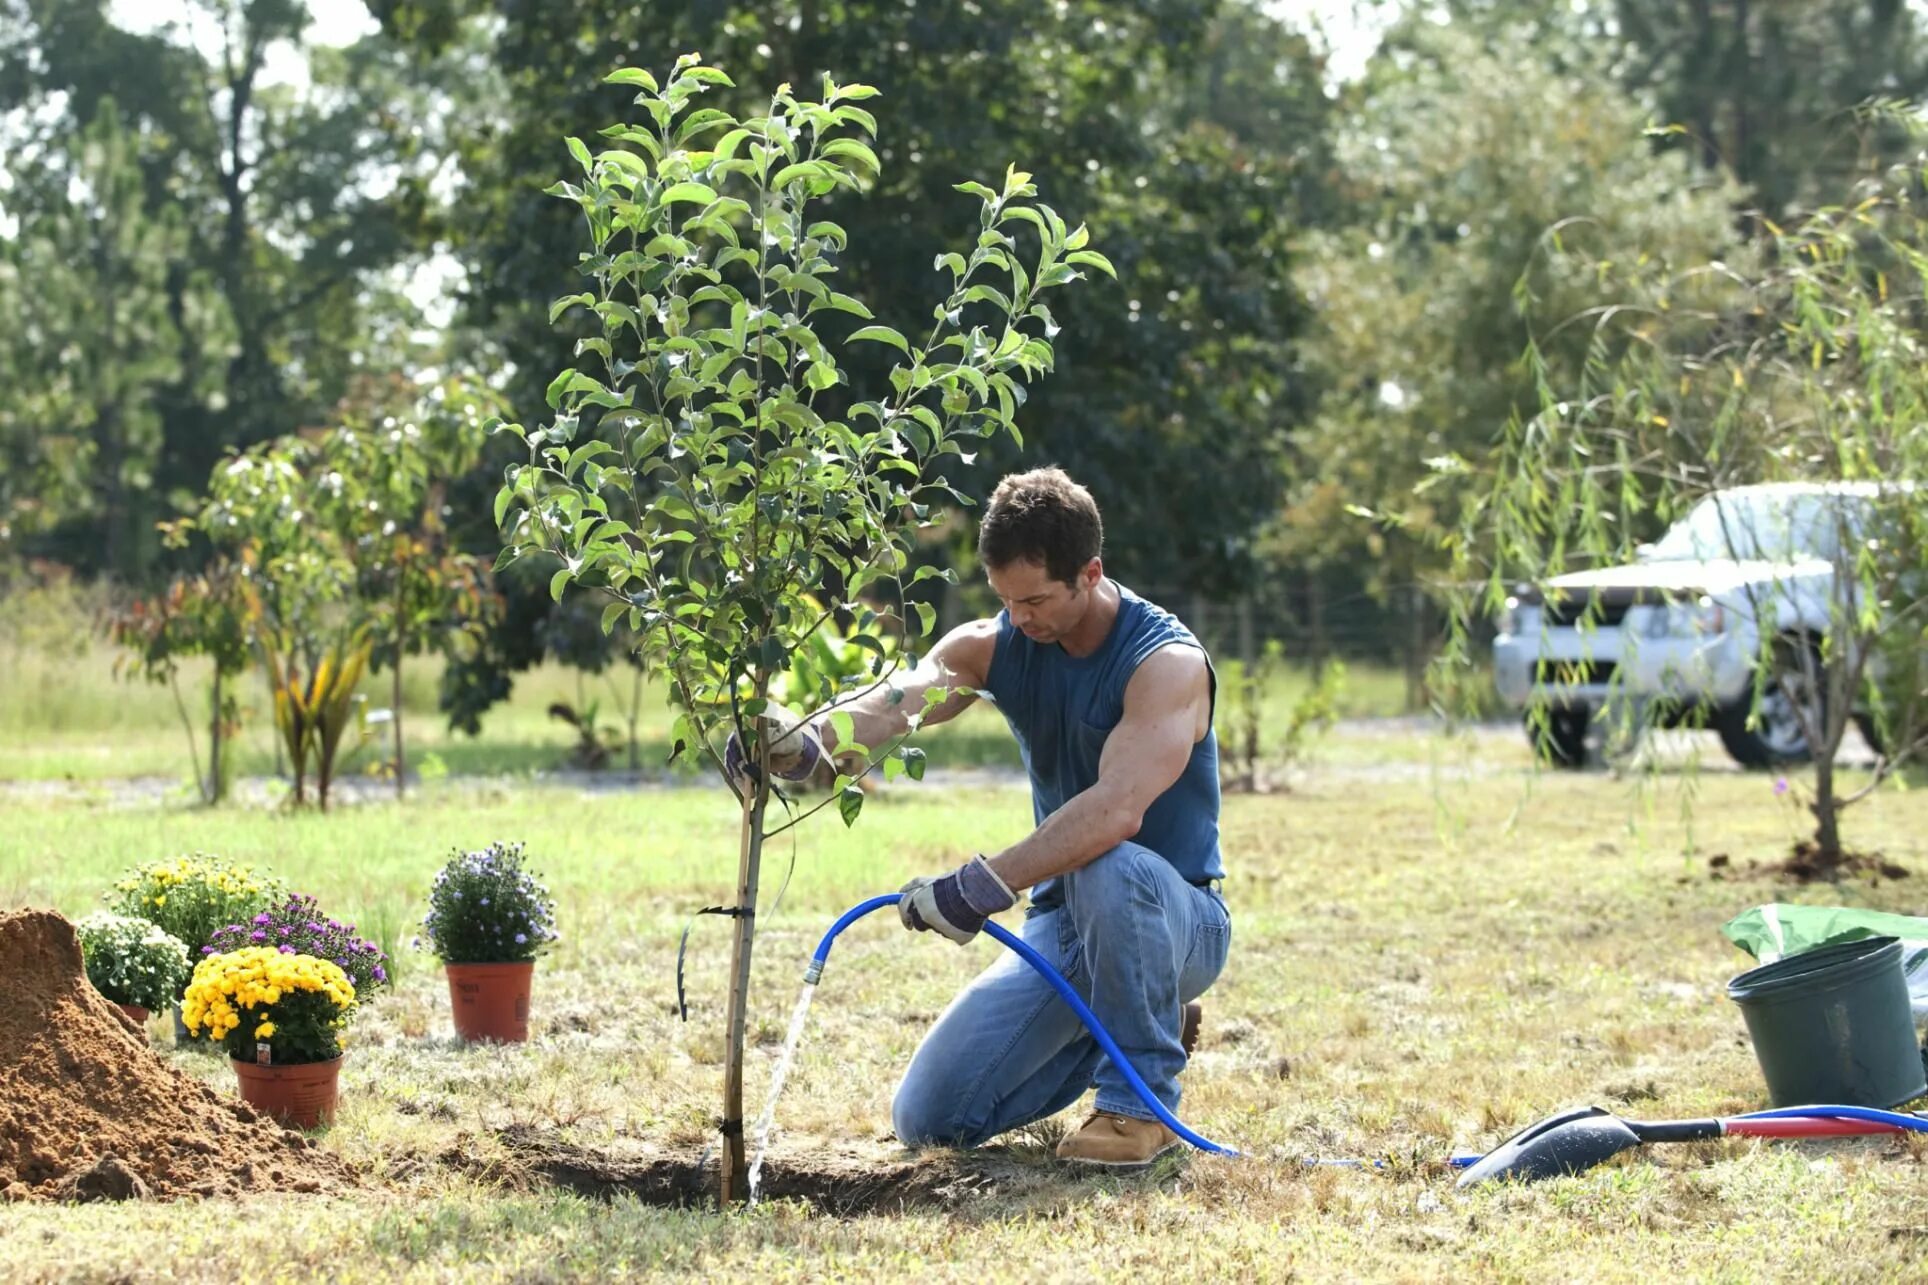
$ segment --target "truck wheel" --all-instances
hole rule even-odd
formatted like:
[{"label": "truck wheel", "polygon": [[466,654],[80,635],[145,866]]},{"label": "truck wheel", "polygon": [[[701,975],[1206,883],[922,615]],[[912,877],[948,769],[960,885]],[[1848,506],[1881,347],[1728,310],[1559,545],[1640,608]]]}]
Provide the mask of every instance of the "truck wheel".
[{"label": "truck wheel", "polygon": [[1584,767],[1587,760],[1586,740],[1590,721],[1590,710],[1584,706],[1555,708],[1547,711],[1547,723],[1544,729],[1537,726],[1531,713],[1526,716],[1524,724],[1528,739],[1539,761],[1545,765],[1570,770]]},{"label": "truck wheel", "polygon": [[1803,665],[1797,645],[1776,648],[1776,666],[1761,694],[1758,716],[1752,729],[1747,724],[1753,696],[1745,694],[1720,711],[1715,726],[1729,755],[1744,768],[1763,769],[1808,763],[1813,758],[1806,728],[1822,726],[1825,713],[1825,680],[1816,656]]}]

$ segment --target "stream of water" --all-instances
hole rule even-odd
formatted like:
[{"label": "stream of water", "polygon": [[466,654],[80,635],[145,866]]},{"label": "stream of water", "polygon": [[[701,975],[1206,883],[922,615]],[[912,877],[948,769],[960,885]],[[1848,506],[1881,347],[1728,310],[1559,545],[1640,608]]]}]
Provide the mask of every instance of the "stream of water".
[{"label": "stream of water", "polygon": [[755,1153],[748,1175],[749,1203],[753,1207],[757,1199],[761,1172],[768,1146],[778,1100],[794,1060],[817,986],[807,982],[802,988],[791,1018],[784,1045],[770,1084],[766,1105],[755,1125]]}]

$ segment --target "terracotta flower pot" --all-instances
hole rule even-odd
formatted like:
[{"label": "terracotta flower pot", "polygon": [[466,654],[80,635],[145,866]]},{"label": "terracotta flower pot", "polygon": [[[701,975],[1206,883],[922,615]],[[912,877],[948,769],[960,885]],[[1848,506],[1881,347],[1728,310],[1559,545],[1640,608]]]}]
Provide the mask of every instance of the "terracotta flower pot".
[{"label": "terracotta flower pot", "polygon": [[534,961],[512,963],[445,964],[456,1032],[463,1041],[523,1042],[528,1038],[529,1005]]},{"label": "terracotta flower pot", "polygon": [[316,1063],[265,1065],[229,1059],[238,1079],[241,1098],[262,1113],[292,1128],[311,1129],[333,1121],[338,1099],[338,1079],[343,1057],[339,1056],[328,1061]]},{"label": "terracotta flower pot", "polygon": [[131,1004],[117,1004],[116,1006],[131,1020],[138,1026],[145,1026],[149,1016],[149,1010],[142,1006]]}]

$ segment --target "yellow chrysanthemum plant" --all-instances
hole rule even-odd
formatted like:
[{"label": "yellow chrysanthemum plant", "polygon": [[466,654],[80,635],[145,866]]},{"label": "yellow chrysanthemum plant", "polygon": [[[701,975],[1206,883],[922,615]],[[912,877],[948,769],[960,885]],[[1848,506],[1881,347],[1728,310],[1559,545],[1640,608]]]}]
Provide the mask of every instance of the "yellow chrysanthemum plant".
[{"label": "yellow chrysanthemum plant", "polygon": [[273,947],[251,947],[203,959],[196,967],[183,1004],[182,1019],[190,1033],[217,1041],[236,1061],[274,1065],[290,1065],[330,1061],[342,1054],[346,1026],[356,1007],[355,989],[344,971],[333,962],[306,955],[283,953]]},{"label": "yellow chrysanthemum plant", "polygon": [[230,862],[215,856],[197,853],[144,864],[126,872],[103,898],[114,913],[146,919],[187,945],[190,956],[197,959],[216,931],[229,924],[244,923],[287,894],[280,881],[247,865]]}]

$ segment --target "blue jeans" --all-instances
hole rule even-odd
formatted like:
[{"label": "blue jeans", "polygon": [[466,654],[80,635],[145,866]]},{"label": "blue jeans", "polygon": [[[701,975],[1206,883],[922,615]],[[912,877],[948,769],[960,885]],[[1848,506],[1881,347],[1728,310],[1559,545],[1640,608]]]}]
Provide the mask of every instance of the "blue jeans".
[{"label": "blue jeans", "polygon": [[[1219,893],[1190,885],[1157,853],[1127,841],[1061,879],[1064,905],[1029,915],[1020,935],[1070,982],[1161,1102],[1174,1111],[1181,1099],[1177,1078],[1187,1062],[1180,1043],[1183,1004],[1205,992],[1223,969],[1230,941],[1229,913]],[[1155,1118],[1056,992],[1015,953],[999,948],[1001,957],[953,1000],[917,1050],[893,1101],[896,1137],[906,1145],[975,1146],[1003,1132],[1055,1114],[1097,1085],[1096,1109],[1144,1119]]]}]

